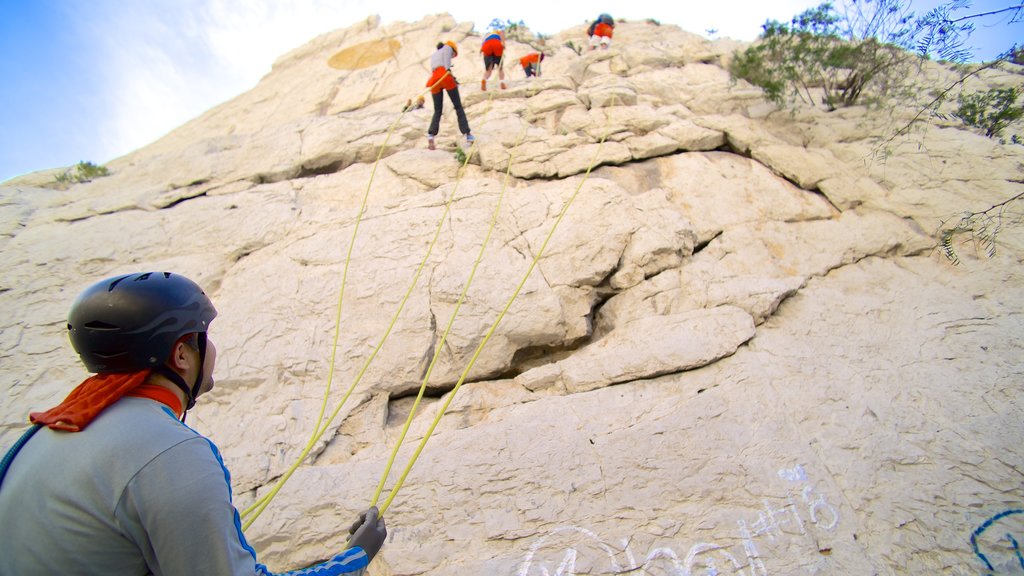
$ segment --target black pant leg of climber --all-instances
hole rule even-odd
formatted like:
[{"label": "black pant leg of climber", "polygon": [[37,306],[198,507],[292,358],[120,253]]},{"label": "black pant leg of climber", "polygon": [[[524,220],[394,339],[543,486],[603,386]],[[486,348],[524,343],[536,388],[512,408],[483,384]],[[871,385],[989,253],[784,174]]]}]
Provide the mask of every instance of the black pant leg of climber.
[{"label": "black pant leg of climber", "polygon": [[467,135],[470,133],[470,129],[466,115],[462,105],[460,96],[457,86],[456,88],[448,91],[449,97],[457,114],[458,124],[460,131],[463,135]]},{"label": "black pant leg of climber", "polygon": [[[428,135],[432,137],[437,135],[439,131],[439,126],[442,114],[444,90],[432,94],[434,110],[432,119],[428,129]],[[456,108],[461,112],[461,106]]]}]

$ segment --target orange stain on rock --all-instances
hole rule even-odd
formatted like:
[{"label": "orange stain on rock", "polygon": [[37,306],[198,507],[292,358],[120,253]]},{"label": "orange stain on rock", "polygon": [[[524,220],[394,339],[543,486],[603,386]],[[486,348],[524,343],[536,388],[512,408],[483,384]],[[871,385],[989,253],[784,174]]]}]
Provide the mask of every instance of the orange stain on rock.
[{"label": "orange stain on rock", "polygon": [[327,62],[330,67],[341,70],[356,70],[370,67],[394,57],[402,45],[399,41],[392,39],[386,39],[362,43],[345,49],[333,55]]}]

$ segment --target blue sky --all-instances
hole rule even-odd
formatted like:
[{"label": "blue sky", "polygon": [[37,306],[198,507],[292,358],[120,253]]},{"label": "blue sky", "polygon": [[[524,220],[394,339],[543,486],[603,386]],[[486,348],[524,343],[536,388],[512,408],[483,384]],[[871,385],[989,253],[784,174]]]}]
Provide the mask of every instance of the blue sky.
[{"label": "blue sky", "polygon": [[[253,87],[278,57],[322,33],[353,24],[377,13],[385,21],[416,21],[426,15],[447,12],[460,21],[473,21],[480,30],[493,18],[522,20],[535,32],[552,34],[589,20],[601,12],[632,20],[651,18],[702,35],[715,28],[717,36],[753,40],[766,19],[786,20],[821,0],[736,0],[698,1],[632,0],[622,3],[516,1],[505,3],[457,0],[441,3],[430,0],[375,2],[364,0],[16,0],[6,2],[0,24],[0,73],[3,80],[0,107],[0,182],[27,172],[88,161],[102,164],[147,144],[204,111]],[[1006,25],[1005,19],[979,23],[971,43],[981,59],[989,58],[1024,37],[1024,24]],[[974,0],[971,12],[984,12],[1019,3],[1008,0]],[[912,9],[921,14],[939,0],[913,0]]]}]

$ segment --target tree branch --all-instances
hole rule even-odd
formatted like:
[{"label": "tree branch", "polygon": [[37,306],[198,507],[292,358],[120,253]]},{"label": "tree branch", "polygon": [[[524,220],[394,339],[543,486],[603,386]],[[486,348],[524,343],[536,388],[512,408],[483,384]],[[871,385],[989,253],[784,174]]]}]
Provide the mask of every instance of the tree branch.
[{"label": "tree branch", "polygon": [[955,23],[966,20],[988,16],[1010,11],[1021,11],[1024,7],[1024,3],[1019,5],[1005,8],[989,12],[965,16],[961,18],[946,20],[951,23]]},{"label": "tree branch", "polygon": [[933,100],[926,105],[920,108],[916,115],[902,127],[891,135],[891,136],[872,149],[872,156],[877,155],[878,150],[889,145],[897,138],[909,133],[912,126],[918,122],[925,113],[931,110],[938,103],[939,103],[956,87],[963,84],[968,79],[976,75],[985,70],[998,66],[1005,59],[1001,58],[988,63],[965,75],[954,82],[937,95]]}]

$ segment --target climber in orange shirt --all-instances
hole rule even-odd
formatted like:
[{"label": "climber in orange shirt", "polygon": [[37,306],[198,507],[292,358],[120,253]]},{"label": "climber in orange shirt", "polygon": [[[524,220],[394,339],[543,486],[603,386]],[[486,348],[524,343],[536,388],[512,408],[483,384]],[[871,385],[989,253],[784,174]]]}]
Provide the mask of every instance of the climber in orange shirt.
[{"label": "climber in orange shirt", "polygon": [[532,52],[518,60],[523,68],[527,78],[534,76],[538,77],[541,75],[540,64],[545,58],[545,53]]}]

